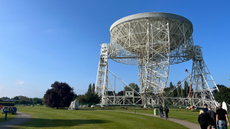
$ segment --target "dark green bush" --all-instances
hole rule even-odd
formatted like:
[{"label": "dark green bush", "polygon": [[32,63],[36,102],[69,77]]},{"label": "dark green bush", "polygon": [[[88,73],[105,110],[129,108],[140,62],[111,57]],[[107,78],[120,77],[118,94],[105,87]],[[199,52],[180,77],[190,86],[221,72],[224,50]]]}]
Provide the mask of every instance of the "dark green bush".
[{"label": "dark green bush", "polygon": [[16,104],[13,102],[0,102],[0,105],[5,106],[14,106]]}]

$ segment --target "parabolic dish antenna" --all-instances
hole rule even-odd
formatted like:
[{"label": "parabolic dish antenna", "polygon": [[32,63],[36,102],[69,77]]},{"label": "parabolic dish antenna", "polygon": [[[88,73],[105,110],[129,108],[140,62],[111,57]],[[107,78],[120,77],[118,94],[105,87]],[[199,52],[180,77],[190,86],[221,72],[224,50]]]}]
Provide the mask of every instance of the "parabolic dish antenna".
[{"label": "parabolic dish antenna", "polygon": [[[158,12],[149,12],[147,13],[141,13],[127,16],[118,20],[111,25],[110,30],[110,44],[105,43],[101,45],[101,51],[96,82],[97,92],[102,98],[101,104],[136,104],[140,102],[140,98],[144,106],[150,103],[160,103],[159,98],[173,104],[178,103],[184,105],[190,102],[190,105],[200,106],[206,103],[213,107],[217,105],[212,94],[212,90],[209,85],[209,82],[213,83],[217,90],[218,90],[213,78],[206,65],[204,62],[201,47],[193,44],[193,26],[190,20],[184,17],[174,14]],[[112,92],[114,96],[108,95],[108,71],[114,75],[108,68],[108,58],[109,58],[117,62],[129,65],[138,65],[139,84],[142,92],[138,93],[133,89],[132,96],[134,92],[139,95],[139,100],[133,96],[133,99],[130,99],[131,92],[126,92],[130,95],[122,96],[117,96]],[[190,83],[193,84],[191,101],[188,101],[188,97],[184,98],[163,97],[165,87],[167,83],[169,70],[170,65],[184,62],[189,60],[193,58],[193,63]],[[178,86],[169,91],[177,89],[182,86]],[[210,79],[206,78],[210,75]],[[112,85],[111,90],[113,91]],[[125,83],[126,86],[129,86]]]},{"label": "parabolic dish antenna", "polygon": [[[154,12],[150,12],[146,13],[141,13],[128,16],[120,19],[113,23],[110,29],[110,33],[111,39],[109,47],[110,58],[117,62],[133,65],[138,65],[138,59],[142,59],[144,58],[151,57],[155,54],[161,54],[165,55],[167,50],[169,46],[166,44],[170,42],[170,64],[175,64],[190,60],[192,58],[193,40],[192,36],[193,30],[193,26],[191,22],[187,19],[181,16],[173,14],[168,13]],[[160,60],[160,58],[157,57],[150,59],[154,61]],[[149,54],[147,54],[147,49],[149,49]]]}]

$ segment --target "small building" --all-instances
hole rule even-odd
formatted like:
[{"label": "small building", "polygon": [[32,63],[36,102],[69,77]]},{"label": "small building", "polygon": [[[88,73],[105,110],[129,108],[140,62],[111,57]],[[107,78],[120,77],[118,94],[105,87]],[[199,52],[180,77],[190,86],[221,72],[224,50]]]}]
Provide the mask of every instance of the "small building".
[{"label": "small building", "polygon": [[75,100],[71,102],[69,108],[67,109],[71,110],[72,109],[77,110],[79,105],[79,102],[76,98]]},{"label": "small building", "polygon": [[3,98],[3,101],[6,102],[16,102],[14,101],[16,100],[12,99]]}]

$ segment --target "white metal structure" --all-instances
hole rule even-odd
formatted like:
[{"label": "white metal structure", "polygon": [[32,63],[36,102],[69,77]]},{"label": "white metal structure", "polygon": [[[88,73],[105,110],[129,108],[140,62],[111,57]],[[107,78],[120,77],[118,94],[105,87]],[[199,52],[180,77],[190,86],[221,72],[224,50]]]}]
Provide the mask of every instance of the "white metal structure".
[{"label": "white metal structure", "polygon": [[[200,46],[196,45],[194,48],[195,55],[193,59],[193,64],[191,76],[192,83],[194,86],[193,96],[194,100],[193,101],[193,105],[200,106],[205,104],[205,103],[213,107],[215,107],[217,106],[217,102],[216,102],[212,93],[213,90],[210,86],[216,87],[217,90],[219,91],[219,90],[210,72],[203,59],[202,51]],[[196,100],[197,98],[197,102]]]},{"label": "white metal structure", "polygon": [[[205,104],[207,104],[212,107],[216,107],[217,105],[217,103],[214,98],[213,93],[212,95],[213,90],[215,90],[219,91],[218,87],[217,87],[215,82],[203,59],[202,51],[200,46],[196,45],[195,47],[194,45],[194,53],[193,62],[192,71],[191,75],[187,75],[189,76],[181,82],[185,82],[184,81],[190,82],[190,85],[192,85],[192,96],[190,99],[191,87],[188,94],[188,97],[186,98],[165,97],[165,100],[170,103],[176,105],[191,105],[201,107]],[[173,90],[178,89],[178,87],[176,87],[170,91],[166,96],[173,92]],[[211,88],[211,87],[215,87],[216,88]]]},{"label": "white metal structure", "polygon": [[102,104],[107,104],[106,97],[107,99],[108,91],[107,93],[108,89],[108,48],[106,43],[105,43],[101,45],[101,49],[99,63],[97,75],[96,84],[96,93],[98,93],[98,95],[102,96]]},{"label": "white metal structure", "polygon": [[79,101],[76,99],[73,101],[72,101],[68,109],[70,110],[74,109],[74,110],[78,109],[79,105]]},{"label": "white metal structure", "polygon": [[[98,72],[96,82],[97,93],[102,96],[102,104],[108,104],[109,97],[107,93],[108,89],[108,58],[109,58],[117,62],[132,65],[138,65],[139,82],[141,91],[140,97],[144,106],[151,103],[158,103],[160,102],[159,98],[163,98],[164,89],[166,85],[168,77],[169,69],[169,64],[176,64],[184,62],[193,59],[194,61],[194,68],[198,67],[202,69],[200,70],[194,69],[193,71],[194,75],[192,79],[196,81],[197,77],[196,73],[199,72],[199,75],[206,76],[206,73],[203,73],[204,63],[200,56],[197,53],[196,47],[194,48],[192,33],[193,33],[193,26],[191,22],[187,19],[181,16],[173,14],[167,13],[153,12],[148,13],[143,13],[131,15],[120,19],[111,25],[110,29],[110,33],[111,39],[110,43],[107,48],[107,44],[102,44],[99,64],[98,68]],[[196,90],[201,86],[197,82],[197,86]],[[116,97],[114,96],[113,102],[116,103]],[[208,87],[201,87],[204,89]]]}]

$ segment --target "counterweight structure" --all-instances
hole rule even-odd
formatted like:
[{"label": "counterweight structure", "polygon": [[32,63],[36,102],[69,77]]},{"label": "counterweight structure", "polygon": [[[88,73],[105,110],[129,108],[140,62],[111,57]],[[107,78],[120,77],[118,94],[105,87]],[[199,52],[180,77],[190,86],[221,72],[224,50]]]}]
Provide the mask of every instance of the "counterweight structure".
[{"label": "counterweight structure", "polygon": [[[152,12],[148,13],[143,13],[131,15],[120,19],[110,26],[110,33],[111,39],[110,44],[102,44],[96,84],[96,91],[102,98],[101,104],[105,105],[108,104],[121,104],[118,102],[118,97],[114,95],[112,101],[111,96],[108,96],[108,58],[120,63],[131,65],[138,65],[139,83],[141,91],[139,94],[133,88],[133,94],[134,92],[140,96],[138,97],[133,97],[132,103],[129,99],[122,101],[122,104],[134,104],[139,103],[141,98],[143,106],[150,104],[151,105],[164,102],[164,100],[168,101],[168,99],[163,96],[168,77],[169,69],[170,65],[184,62],[193,59],[193,68],[199,67],[198,69],[194,69],[192,78],[196,83],[196,87],[194,92],[198,92],[207,94],[206,91],[210,93],[210,88],[204,85],[205,79],[200,78],[205,76],[204,71],[205,65],[202,57],[202,60],[196,60],[198,56],[194,47],[192,34],[193,32],[193,24],[187,19],[178,15],[167,13]],[[215,101],[212,95],[208,97],[211,101]],[[196,82],[201,79],[202,84]],[[202,85],[200,89],[200,84]]]}]

